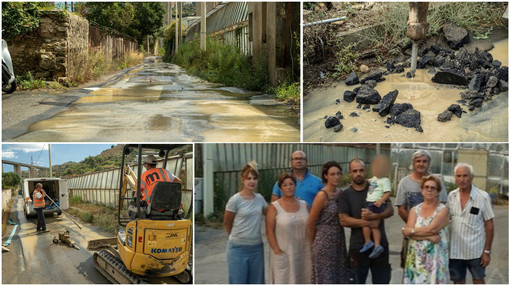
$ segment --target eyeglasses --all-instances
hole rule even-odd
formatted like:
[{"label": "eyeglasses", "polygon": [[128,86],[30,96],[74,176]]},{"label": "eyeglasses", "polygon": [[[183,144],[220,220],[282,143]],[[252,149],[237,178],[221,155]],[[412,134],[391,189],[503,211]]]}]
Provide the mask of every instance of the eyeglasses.
[{"label": "eyeglasses", "polygon": [[292,161],[304,161],[307,159],[303,157],[297,157],[295,158],[291,158]]},{"label": "eyeglasses", "polygon": [[437,190],[438,188],[434,186],[423,186],[423,189],[430,190]]}]

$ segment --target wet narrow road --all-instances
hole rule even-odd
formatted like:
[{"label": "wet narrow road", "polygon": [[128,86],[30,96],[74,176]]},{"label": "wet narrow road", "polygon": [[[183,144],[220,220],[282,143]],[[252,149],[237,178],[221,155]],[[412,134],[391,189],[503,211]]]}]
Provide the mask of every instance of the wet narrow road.
[{"label": "wet narrow road", "polygon": [[[80,230],[64,215],[59,216],[46,216],[46,223],[50,232],[37,234],[36,229],[37,218],[26,219],[23,210],[23,200],[15,197],[10,217],[19,224],[11,243],[7,248],[11,251],[2,254],[2,284],[109,284],[108,280],[103,277],[94,267],[92,259],[92,252],[87,250],[87,240],[105,237],[86,226],[80,225],[84,229]],[[79,245],[80,251],[63,244],[54,244],[52,240],[60,232],[64,232],[67,228],[70,232],[70,237]],[[14,226],[8,225],[6,232],[2,234],[2,241],[6,242]]]},{"label": "wet narrow road", "polygon": [[184,69],[172,64],[159,62],[154,57],[145,59],[143,64],[125,73],[114,81],[94,90],[87,96],[82,97],[76,101],[67,109],[48,119],[36,122],[29,127],[28,132],[7,141],[75,142],[80,141],[166,142],[170,141],[189,142],[225,141],[234,142],[291,142],[300,140],[298,115],[288,110],[286,106],[276,102],[270,96],[234,88],[222,87],[205,82],[199,78],[187,75]]}]

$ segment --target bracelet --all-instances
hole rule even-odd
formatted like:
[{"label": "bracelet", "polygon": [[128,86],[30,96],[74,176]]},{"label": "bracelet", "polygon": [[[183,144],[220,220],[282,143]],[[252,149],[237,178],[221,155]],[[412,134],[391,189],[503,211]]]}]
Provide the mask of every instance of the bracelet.
[{"label": "bracelet", "polygon": [[489,250],[484,250],[484,253],[490,255],[491,253],[491,251]]},{"label": "bracelet", "polygon": [[411,230],[411,234],[412,236],[415,232],[415,228],[412,228]]}]

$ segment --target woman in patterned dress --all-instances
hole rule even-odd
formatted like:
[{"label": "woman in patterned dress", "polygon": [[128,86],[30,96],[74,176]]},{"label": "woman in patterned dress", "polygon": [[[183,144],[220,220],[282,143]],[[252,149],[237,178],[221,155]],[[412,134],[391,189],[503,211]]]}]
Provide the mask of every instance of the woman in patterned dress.
[{"label": "woman in patterned dress", "polygon": [[282,193],[282,197],[269,205],[266,216],[266,231],[269,244],[271,248],[270,255],[270,283],[275,284],[311,284],[311,252],[310,245],[306,238],[306,225],[309,214],[309,211],[306,202],[295,197],[294,195],[296,187],[296,178],[289,173],[284,173],[278,179],[278,185]]},{"label": "woman in patterned dress", "polygon": [[441,182],[436,176],[428,176],[423,178],[421,186],[421,190],[424,200],[424,202],[414,207],[410,210],[406,227],[403,228],[403,235],[410,238],[404,272],[403,284],[439,284],[448,283],[448,240],[446,227],[449,221],[448,210],[445,205],[439,202],[439,196],[441,188]]},{"label": "woman in patterned dress", "polygon": [[322,173],[322,179],[326,185],[316,196],[313,203],[308,221],[308,229],[307,234],[309,239],[312,243],[312,284],[349,284],[349,276],[347,268],[347,255],[344,231],[339,222],[337,200],[340,193],[338,186],[341,180],[342,174],[342,170],[339,164],[334,161],[329,161],[323,166]]}]

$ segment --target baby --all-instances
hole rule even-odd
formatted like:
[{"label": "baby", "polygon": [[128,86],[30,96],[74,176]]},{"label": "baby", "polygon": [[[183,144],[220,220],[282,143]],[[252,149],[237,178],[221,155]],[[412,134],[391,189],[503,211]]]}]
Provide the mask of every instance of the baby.
[{"label": "baby", "polygon": [[[386,208],[386,202],[389,198],[391,194],[391,183],[388,177],[388,173],[390,165],[389,160],[383,156],[376,156],[372,162],[371,167],[373,177],[369,181],[369,188],[366,200],[366,208],[372,212],[377,214],[383,212]],[[363,227],[363,234],[365,243],[359,253],[364,253],[368,251],[373,247],[374,247],[369,256],[370,259],[374,259],[380,256],[384,249],[380,244],[381,236],[379,225],[380,221],[376,221],[376,225],[371,227]],[[373,242],[371,239],[371,234],[373,237]]]}]

